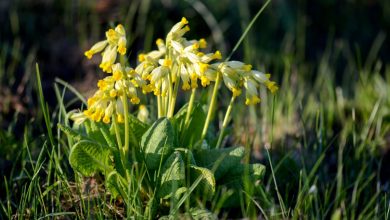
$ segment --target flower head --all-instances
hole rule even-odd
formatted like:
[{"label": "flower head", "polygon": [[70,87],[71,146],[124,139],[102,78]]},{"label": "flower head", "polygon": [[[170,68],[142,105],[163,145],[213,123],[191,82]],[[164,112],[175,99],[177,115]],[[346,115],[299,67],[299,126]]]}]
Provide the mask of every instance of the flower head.
[{"label": "flower head", "polygon": [[111,68],[113,63],[115,63],[117,57],[117,53],[124,55],[126,54],[126,47],[127,43],[125,31],[124,27],[120,24],[114,29],[109,29],[106,33],[106,40],[101,41],[97,43],[84,53],[87,58],[91,59],[94,54],[101,52],[102,56],[102,61],[99,67],[105,72],[110,73],[112,72]]}]

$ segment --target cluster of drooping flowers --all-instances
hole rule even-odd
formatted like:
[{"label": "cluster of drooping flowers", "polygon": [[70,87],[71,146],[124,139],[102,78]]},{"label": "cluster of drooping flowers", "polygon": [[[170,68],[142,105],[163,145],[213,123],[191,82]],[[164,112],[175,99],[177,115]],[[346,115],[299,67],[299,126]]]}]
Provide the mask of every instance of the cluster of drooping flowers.
[{"label": "cluster of drooping flowers", "polygon": [[116,63],[118,53],[122,56],[126,54],[126,35],[123,26],[119,25],[114,29],[109,29],[106,33],[106,39],[95,44],[84,54],[90,59],[94,54],[101,53],[102,60],[99,66],[102,70],[110,75],[98,81],[98,90],[88,101],[88,109],[84,111],[84,115],[94,121],[108,123],[114,118],[120,123],[124,121],[124,101],[130,100],[131,103],[136,104],[140,103],[139,90],[146,94],[150,92],[159,97],[173,96],[174,89],[180,85],[183,90],[197,89],[199,81],[203,88],[216,81],[219,74],[227,88],[231,91],[234,97],[239,96],[244,88],[246,93],[246,105],[260,103],[258,90],[261,85],[265,85],[273,94],[278,88],[274,82],[270,80],[270,74],[265,74],[257,70],[253,70],[251,65],[236,61],[212,62],[223,58],[219,51],[212,53],[205,53],[200,50],[207,47],[206,39],[188,40],[183,35],[190,30],[186,17],[174,25],[169,32],[165,40],[161,39],[156,40],[157,49],[147,53],[143,53],[138,56],[139,63],[134,69],[121,63]]},{"label": "cluster of drooping flowers", "polygon": [[115,29],[109,29],[106,33],[106,40],[97,43],[89,50],[84,53],[89,59],[95,54],[101,52],[102,56],[102,60],[99,66],[103,71],[110,74],[110,75],[98,81],[97,85],[98,89],[93,96],[88,99],[88,109],[84,111],[85,115],[92,120],[98,122],[102,120],[105,123],[110,123],[112,117],[115,116],[117,121],[121,123],[124,122],[124,114],[123,101],[122,97],[128,98],[132,104],[138,104],[140,101],[138,91],[139,87],[143,91],[147,91],[147,82],[130,67],[119,63],[115,63],[117,59],[117,53],[124,56],[126,53],[126,35],[123,26],[119,24]]},{"label": "cluster of drooping flowers", "polygon": [[158,39],[156,42],[158,49],[145,54],[140,54],[139,57],[140,64],[135,69],[136,72],[141,75],[143,79],[149,81],[150,89],[158,96],[166,96],[171,85],[182,82],[182,90],[194,89],[198,87],[198,80],[204,78],[209,62],[215,59],[221,59],[221,55],[219,51],[212,53],[205,54],[198,49],[206,48],[207,44],[205,39],[195,40],[188,40],[182,36],[189,31],[188,21],[183,17],[182,20],[173,26],[167,35],[166,40]]}]

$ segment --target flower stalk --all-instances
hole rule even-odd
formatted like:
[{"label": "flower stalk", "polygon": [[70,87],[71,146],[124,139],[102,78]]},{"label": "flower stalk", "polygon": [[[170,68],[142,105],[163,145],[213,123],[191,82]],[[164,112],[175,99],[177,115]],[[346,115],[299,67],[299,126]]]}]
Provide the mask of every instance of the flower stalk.
[{"label": "flower stalk", "polygon": [[121,98],[122,100],[124,111],[124,116],[125,136],[125,143],[123,149],[124,154],[127,158],[128,155],[129,145],[129,120],[129,115],[128,110],[129,112],[128,104],[126,96],[126,93],[124,92]]},{"label": "flower stalk", "polygon": [[230,117],[234,102],[236,97],[234,96],[233,95],[230,101],[229,105],[225,114],[225,115],[219,137],[215,148],[217,148],[218,149],[221,145],[223,139],[224,133],[225,130],[228,124]]},{"label": "flower stalk", "polygon": [[217,97],[220,83],[221,83],[221,74],[218,70],[215,84],[213,89],[213,93],[211,98],[208,111],[203,129],[201,137],[201,141],[203,141],[207,133],[208,128],[211,120],[211,117],[213,113],[215,108],[216,102]]},{"label": "flower stalk", "polygon": [[196,88],[192,89],[192,90],[188,106],[185,120],[185,127],[187,128],[189,122],[190,116],[191,115],[194,102],[196,93]]}]

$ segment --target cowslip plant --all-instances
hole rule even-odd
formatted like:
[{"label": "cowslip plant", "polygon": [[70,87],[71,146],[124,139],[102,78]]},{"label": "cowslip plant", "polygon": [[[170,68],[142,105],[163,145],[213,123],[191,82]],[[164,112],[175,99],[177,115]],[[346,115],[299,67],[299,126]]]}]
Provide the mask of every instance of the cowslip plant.
[{"label": "cowslip plant", "polygon": [[[139,63],[135,68],[131,67],[126,57],[127,45],[125,28],[120,24],[106,32],[106,39],[95,44],[84,54],[89,59],[100,53],[102,57],[99,67],[108,75],[97,83],[98,89],[93,96],[88,99],[87,109],[82,112],[73,111],[70,116],[74,121],[73,127],[59,126],[75,144],[71,148],[69,160],[72,167],[86,177],[99,173],[105,176],[105,186],[114,198],[121,197],[127,206],[127,215],[151,219],[165,215],[174,216],[179,213],[184,205],[191,216],[195,218],[205,217],[210,218],[216,217],[207,211],[194,207],[199,200],[205,201],[212,200],[216,191],[222,187],[231,190],[231,198],[224,201],[222,206],[227,207],[237,205],[234,196],[242,190],[244,178],[257,185],[265,172],[262,164],[241,164],[244,153],[244,147],[234,147],[220,148],[233,105],[244,89],[246,95],[245,104],[249,105],[260,103],[258,88],[263,85],[273,93],[279,88],[270,79],[270,75],[253,69],[251,65],[238,61],[220,61],[223,55],[218,51],[206,54],[207,43],[205,39],[188,40],[183,36],[189,31],[188,20],[184,18],[172,27],[165,39],[156,39],[157,49],[147,53],[143,53],[138,56]],[[217,141],[211,141],[209,137],[217,136],[207,132],[215,107],[219,90],[222,83],[233,93]],[[204,89],[213,84],[211,99],[206,113],[203,105],[195,100],[197,90]],[[191,94],[188,103],[175,113],[178,94],[190,90]],[[150,111],[154,106],[147,102],[140,106],[136,117],[130,111],[132,105],[137,105],[143,100],[149,100],[155,97],[156,111]],[[157,112],[156,117],[151,116],[149,112]],[[158,118],[153,123],[149,124],[152,118]]]}]

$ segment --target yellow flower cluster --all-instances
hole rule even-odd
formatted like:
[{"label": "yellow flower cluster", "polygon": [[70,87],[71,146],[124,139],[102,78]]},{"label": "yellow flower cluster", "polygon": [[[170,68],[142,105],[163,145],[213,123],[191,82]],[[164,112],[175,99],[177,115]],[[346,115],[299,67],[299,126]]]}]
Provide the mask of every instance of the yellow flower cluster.
[{"label": "yellow flower cluster", "polygon": [[[208,63],[215,59],[221,59],[221,55],[219,51],[218,52],[206,54],[198,50],[201,49],[206,48],[207,43],[204,39],[188,41],[183,35],[190,30],[188,26],[188,22],[184,17],[182,20],[173,26],[167,35],[166,40],[158,39],[156,42],[158,49],[145,54],[140,54],[139,57],[140,64],[135,69],[136,72],[141,75],[144,80],[149,80],[151,90],[158,96],[166,96],[172,84],[177,83],[181,80],[183,90],[188,90],[192,88],[197,88],[199,79],[205,78],[205,72],[208,67]],[[204,87],[210,83],[203,83]]]},{"label": "yellow flower cluster", "polygon": [[190,30],[186,17],[174,25],[169,32],[165,40],[160,39],[156,40],[157,49],[145,54],[139,54],[138,58],[139,62],[135,69],[116,62],[118,52],[121,56],[126,54],[126,36],[124,27],[120,24],[113,29],[109,29],[106,33],[106,40],[98,42],[85,52],[85,56],[90,59],[94,54],[101,53],[102,60],[99,66],[102,70],[110,75],[99,81],[97,85],[99,89],[88,101],[88,108],[83,114],[94,121],[108,123],[114,118],[119,122],[124,122],[124,105],[123,100],[129,99],[131,103],[136,104],[140,102],[137,90],[146,93],[152,92],[157,96],[165,97],[172,94],[173,88],[180,85],[183,90],[196,89],[199,81],[204,88],[216,80],[219,73],[224,83],[234,96],[239,96],[244,88],[246,92],[246,105],[260,103],[258,91],[259,85],[265,85],[271,92],[275,92],[278,88],[274,82],[270,81],[270,74],[265,74],[256,70],[252,70],[252,66],[238,61],[231,61],[210,63],[215,60],[219,60],[223,57],[220,52],[206,53],[199,51],[207,47],[206,39],[194,40],[188,40],[182,36]]},{"label": "yellow flower cluster", "polygon": [[92,46],[91,49],[85,52],[85,56],[89,59],[91,59],[93,55],[97,53],[102,52],[102,61],[99,67],[105,72],[110,73],[112,72],[112,67],[117,57],[117,52],[122,55],[126,55],[126,45],[127,41],[124,27],[120,24],[114,29],[109,29],[106,33],[106,40],[101,41]]},{"label": "yellow flower cluster", "polygon": [[103,71],[112,74],[97,82],[98,89],[92,97],[88,99],[88,109],[84,111],[84,115],[94,121],[102,121],[105,123],[110,123],[112,118],[114,115],[119,123],[124,122],[124,110],[121,97],[124,95],[129,98],[131,103],[138,104],[140,101],[137,90],[141,88],[143,92],[148,90],[147,82],[130,67],[119,63],[115,63],[117,59],[117,53],[124,56],[126,53],[126,36],[124,27],[120,24],[114,29],[109,29],[106,33],[106,40],[97,43],[91,47],[91,49],[85,52],[85,56],[90,59],[95,54],[101,52],[102,56],[102,60],[99,66]]},{"label": "yellow flower cluster", "polygon": [[245,88],[246,95],[246,99],[245,104],[249,105],[256,104],[260,102],[260,98],[258,93],[258,89],[262,83],[264,85],[273,93],[279,89],[274,81],[270,81],[270,74],[265,74],[261,72],[256,70],[252,70],[252,66],[239,61],[229,61],[225,62],[217,63],[212,64],[206,72],[206,76],[213,76],[209,79],[215,79],[218,72],[220,72],[222,75],[224,83],[229,90],[232,91],[232,95],[236,97],[242,94],[242,88]]},{"label": "yellow flower cluster", "polygon": [[124,122],[124,110],[122,101],[121,97],[124,95],[129,98],[131,103],[138,104],[140,101],[137,90],[140,88],[146,88],[146,83],[132,68],[128,67],[123,67],[120,63],[115,63],[112,68],[113,74],[104,78],[97,83],[99,89],[95,93],[92,97],[88,99],[88,109],[84,111],[84,114],[92,120],[98,122],[101,120],[105,123],[110,123],[112,116],[116,116],[118,122]]}]

